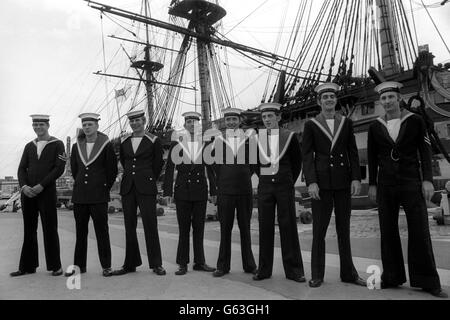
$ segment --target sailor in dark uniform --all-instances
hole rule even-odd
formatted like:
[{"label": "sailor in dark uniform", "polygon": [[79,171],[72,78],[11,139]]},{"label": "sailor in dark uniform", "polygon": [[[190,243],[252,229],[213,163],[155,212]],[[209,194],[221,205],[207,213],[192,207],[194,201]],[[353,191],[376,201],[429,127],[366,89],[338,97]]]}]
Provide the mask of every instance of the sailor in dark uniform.
[{"label": "sailor in dark uniform", "polygon": [[[117,158],[111,143],[106,135],[98,131],[99,114],[94,113],[85,113],[78,115],[82,123],[82,131],[78,134],[77,141],[72,148],[70,163],[74,182],[72,198],[74,205],[74,214],[76,225],[76,241],[74,257],[74,265],[79,267],[81,273],[85,273],[87,264],[88,227],[90,218],[92,218],[96,235],[99,258],[103,271],[103,276],[108,277],[112,275],[111,264],[111,250],[108,223],[108,203],[110,199],[110,191],[115,181],[117,174]],[[66,276],[71,276],[75,271],[65,273]]]},{"label": "sailor in dark uniform", "polygon": [[312,262],[312,278],[309,282],[309,287],[319,287],[323,282],[325,270],[325,238],[333,209],[334,209],[338,239],[340,262],[340,277],[343,282],[366,286],[366,282],[359,278],[358,274],[353,264],[351,251],[350,238],[351,196],[359,195],[361,188],[361,175],[357,148],[351,120],[336,113],[338,85],[333,83],[326,83],[316,86],[317,100],[322,112],[316,117],[305,124],[302,143],[303,161],[303,170],[310,195],[312,199],[313,229]]},{"label": "sailor in dark uniform", "polygon": [[280,234],[282,257],[286,278],[298,282],[305,282],[304,271],[298,236],[295,208],[295,193],[294,186],[300,174],[302,163],[300,146],[296,133],[279,128],[280,114],[281,105],[276,103],[267,103],[260,106],[262,120],[267,130],[260,130],[258,136],[259,175],[258,196],[259,242],[259,265],[257,273],[252,279],[259,281],[271,277],[273,266],[275,221],[275,212],[277,216]]},{"label": "sailor in dark uniform", "polygon": [[[195,112],[187,112],[183,114],[185,121],[185,130],[178,140],[172,143],[169,153],[165,171],[164,184],[164,195],[170,201],[173,194],[175,199],[177,217],[179,228],[179,238],[176,262],[180,268],[174,273],[177,275],[183,275],[187,273],[188,268],[190,247],[189,242],[191,225],[192,225],[193,237],[194,263],[193,269],[199,271],[214,272],[216,269],[207,265],[205,259],[203,242],[204,236],[204,229],[208,196],[208,188],[207,177],[209,184],[209,191],[212,198],[212,202],[216,203],[216,187],[213,169],[205,164],[203,157],[203,153],[206,146],[201,135],[201,127],[199,123],[202,114]],[[177,171],[175,186],[173,186],[174,172],[175,168]]]},{"label": "sailor in dark uniform", "polygon": [[411,113],[400,107],[401,96],[400,92],[401,84],[396,82],[386,82],[379,85],[374,89],[380,94],[380,102],[385,110],[385,115],[379,118],[370,126],[368,135],[369,189],[369,198],[378,203],[381,238],[381,250],[383,269],[381,288],[397,287],[406,282],[406,277],[398,225],[399,207],[402,206],[405,212],[408,225],[408,264],[409,278],[411,286],[421,288],[434,296],[444,298],[448,296],[441,288],[440,279],[436,269],[429,228],[426,200],[430,200],[434,193],[431,156],[431,143],[426,131],[425,123],[419,116]]},{"label": "sailor in dark uniform", "polygon": [[217,198],[218,216],[220,223],[221,236],[219,254],[217,264],[217,269],[213,274],[214,277],[220,277],[230,272],[232,232],[234,223],[235,211],[240,232],[241,242],[241,253],[244,272],[249,273],[256,273],[256,265],[251,246],[251,242],[250,225],[253,205],[252,186],[251,176],[253,172],[249,163],[249,145],[248,140],[243,131],[239,129],[241,122],[241,114],[242,110],[234,108],[228,108],[223,111],[225,123],[227,129],[225,135],[221,135],[216,138],[214,142],[214,149],[217,153],[220,149],[221,161],[213,166],[215,172],[217,183]]},{"label": "sailor in dark uniform", "polygon": [[158,192],[156,183],[161,173],[163,165],[163,149],[160,140],[154,135],[145,131],[146,118],[143,110],[136,110],[127,114],[133,133],[123,137],[120,146],[120,161],[124,170],[121,185],[121,190],[126,236],[126,251],[124,264],[121,269],[114,271],[114,275],[121,275],[135,271],[142,263],[136,231],[137,223],[137,210],[139,206],[143,225],[149,266],[156,274],[162,276],[167,274],[162,265],[162,257],[158,231],[157,211],[156,201]]},{"label": "sailor in dark uniform", "polygon": [[49,135],[49,115],[32,115],[33,129],[37,135],[36,139],[26,145],[18,168],[18,179],[22,194],[21,200],[24,224],[24,239],[19,266],[19,270],[9,274],[13,277],[34,273],[38,265],[38,243],[37,239],[38,217],[41,216],[47,270],[52,272],[52,276],[58,276],[62,274],[58,230],[56,202],[56,180],[64,173],[65,163],[64,144],[59,140]]}]

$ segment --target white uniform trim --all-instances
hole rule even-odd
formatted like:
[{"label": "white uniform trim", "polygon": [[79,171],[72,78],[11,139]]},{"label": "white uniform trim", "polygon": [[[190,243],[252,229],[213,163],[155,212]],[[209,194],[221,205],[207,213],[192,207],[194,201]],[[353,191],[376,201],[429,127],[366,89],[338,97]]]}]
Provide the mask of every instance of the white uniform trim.
[{"label": "white uniform trim", "polygon": [[281,152],[275,160],[273,163],[269,156],[268,158],[266,153],[262,147],[258,138],[258,134],[256,137],[258,140],[258,145],[260,150],[260,154],[264,157],[267,162],[270,163],[274,164],[278,163],[285,154],[286,153],[292,139],[294,135],[294,132],[290,132],[282,151]]},{"label": "white uniform trim", "polygon": [[[220,136],[218,136],[217,139],[219,139],[223,142],[232,150],[235,157],[239,154],[239,152],[240,148],[244,145],[249,137],[245,135],[243,137],[237,146],[236,150],[235,151],[233,147],[228,141],[228,139],[224,139],[222,135]],[[215,148],[215,144],[213,144],[213,151]]]},{"label": "white uniform trim", "polygon": [[317,125],[323,132],[328,138],[331,142],[333,141],[333,137],[330,135],[329,131],[324,128],[320,122],[313,118],[313,119],[310,120]]},{"label": "white uniform trim", "polygon": [[194,164],[196,163],[198,158],[203,155],[203,150],[206,144],[202,143],[198,150],[196,154],[194,154],[194,159],[192,159],[192,155],[191,152],[188,147],[184,145],[184,143],[180,141],[181,142],[178,142],[181,146],[183,150],[189,158]]},{"label": "white uniform trim", "polygon": [[431,146],[431,141],[429,137],[428,138],[428,134],[427,133],[424,137],[424,139],[425,143],[426,143]]},{"label": "white uniform trim", "polygon": [[[98,157],[109,142],[109,139],[107,139],[96,152],[93,158],[89,160],[86,160],[84,157],[82,152],[81,151],[80,145],[81,144],[77,143],[78,152],[82,161],[85,166],[88,166],[94,162]],[[95,145],[94,144],[94,149],[92,150],[94,153],[95,149]],[[92,156],[92,153],[91,154]]]},{"label": "white uniform trim", "polygon": [[[52,137],[49,138],[52,140],[48,140],[46,146],[51,143],[55,142],[60,141],[59,139]],[[37,139],[36,139],[32,141],[37,147]]]},{"label": "white uniform trim", "polygon": [[148,138],[152,143],[156,143],[155,142],[157,138],[157,136],[151,135],[150,135],[147,133],[145,133],[144,137]]},{"label": "white uniform trim", "polygon": [[342,131],[343,126],[346,119],[346,117],[342,117],[340,124],[337,131],[336,132],[332,141],[332,143],[330,151],[332,151]]},{"label": "white uniform trim", "polygon": [[[48,145],[54,142],[60,141],[60,140],[54,137],[50,137],[50,140],[48,140],[44,147],[43,147],[41,151],[41,156],[42,154],[42,153]],[[37,139],[35,139],[32,141],[33,143],[36,147],[37,149]],[[40,156],[38,156],[38,159],[40,159]]]},{"label": "white uniform trim", "polygon": [[121,144],[125,142],[126,140],[132,136],[132,134],[127,134],[121,137]]},{"label": "white uniform trim", "polygon": [[[407,115],[402,118],[401,119],[401,124],[402,124],[410,117],[414,115],[413,113],[408,113]],[[376,119],[381,123],[387,128],[387,124],[385,120],[384,121],[383,117],[380,117]]]},{"label": "white uniform trim", "polygon": [[343,126],[346,119],[346,117],[342,117],[338,128],[334,137],[331,136],[329,132],[320,122],[315,119],[311,119],[312,122],[315,123],[328,138],[331,142],[330,152],[332,151],[342,131]]},{"label": "white uniform trim", "polygon": [[[380,118],[375,119],[379,122],[385,127],[388,133],[389,133],[389,131],[387,123],[384,119],[383,117],[378,117]],[[413,113],[408,113],[407,115],[402,118],[401,117],[400,126],[400,131],[403,124],[407,119],[414,115]],[[399,131],[399,136],[397,137],[400,137],[400,133]],[[389,134],[389,138],[390,137],[392,141],[392,139]],[[395,140],[394,142],[396,142]],[[398,138],[397,139],[398,141]]]}]

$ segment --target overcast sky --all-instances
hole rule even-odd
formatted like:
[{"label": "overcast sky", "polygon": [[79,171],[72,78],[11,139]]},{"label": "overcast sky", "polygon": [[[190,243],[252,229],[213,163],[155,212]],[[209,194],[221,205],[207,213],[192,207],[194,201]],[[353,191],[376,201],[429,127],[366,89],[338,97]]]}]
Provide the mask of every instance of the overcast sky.
[{"label": "overcast sky", "polygon": [[[66,136],[73,136],[79,123],[78,114],[95,109],[105,96],[105,86],[92,72],[103,69],[101,26],[98,11],[91,8],[82,0],[1,0],[0,5],[0,37],[1,41],[0,60],[0,152],[0,177],[12,175],[16,177],[18,164],[24,145],[35,137],[31,127],[30,113],[51,113],[51,134],[65,141]],[[280,18],[286,7],[290,8],[286,19],[293,22],[285,22],[286,30],[294,24],[292,15],[296,9],[296,1],[268,0],[227,0],[222,2],[228,14],[223,21],[225,33],[258,7],[257,11],[227,35],[232,39],[248,45],[273,52],[280,25]],[[446,51],[429,21],[424,10],[417,10],[416,15],[419,32],[419,43],[430,43],[431,51],[437,56],[436,62],[450,61],[450,56]],[[257,84],[244,90],[237,99],[237,106],[247,108],[256,107],[260,101],[265,82],[263,76]],[[443,7],[429,10],[449,45],[450,15],[450,3]],[[230,65],[236,66],[236,72],[241,69],[240,81],[236,81],[235,93],[243,89],[259,75],[239,66],[242,59],[235,60],[234,55],[230,55]],[[153,17],[166,20],[169,0],[152,0],[150,4]],[[138,12],[140,7],[141,0],[101,0],[101,2]],[[108,37],[105,41],[105,49],[107,65],[118,47],[118,43]],[[118,34],[118,26],[103,18],[104,34]],[[425,4],[435,4],[437,0],[426,0]],[[413,7],[418,8],[419,1],[413,0]],[[113,109],[108,111],[107,118],[112,116]],[[406,1],[408,10],[410,1]]]}]

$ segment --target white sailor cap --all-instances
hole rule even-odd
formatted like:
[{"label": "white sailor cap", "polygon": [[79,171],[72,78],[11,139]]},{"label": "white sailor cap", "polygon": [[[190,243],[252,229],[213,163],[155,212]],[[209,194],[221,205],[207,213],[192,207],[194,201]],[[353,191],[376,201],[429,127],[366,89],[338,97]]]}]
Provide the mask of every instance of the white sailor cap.
[{"label": "white sailor cap", "polygon": [[131,120],[142,117],[145,115],[145,111],[143,110],[137,110],[135,111],[131,111],[126,114],[129,120]]},{"label": "white sailor cap", "polygon": [[279,113],[282,106],[282,105],[278,103],[273,103],[274,102],[270,103],[265,103],[261,104],[258,108],[261,113],[266,112],[274,112]]},{"label": "white sailor cap", "polygon": [[49,121],[49,115],[39,114],[34,114],[29,116],[32,118],[32,122],[44,122],[48,123]]},{"label": "white sailor cap", "polygon": [[315,87],[315,91],[317,94],[319,96],[324,93],[330,92],[335,93],[336,93],[340,90],[340,86],[338,84],[334,83],[323,83]]},{"label": "white sailor cap", "polygon": [[223,110],[223,113],[224,117],[236,116],[240,117],[243,110],[236,108],[227,108]]},{"label": "white sailor cap", "polygon": [[391,81],[387,81],[382,83],[377,86],[376,86],[374,90],[380,95],[381,95],[387,92],[395,92],[399,93],[401,88],[403,87],[403,84],[402,84],[398,82]]},{"label": "white sailor cap", "polygon": [[190,112],[186,112],[181,115],[186,119],[184,120],[187,120],[192,119],[200,121],[201,117],[201,114],[197,112],[191,111]]},{"label": "white sailor cap", "polygon": [[98,122],[100,119],[100,115],[96,113],[83,113],[79,115],[79,119],[80,118],[82,122],[91,121]]}]

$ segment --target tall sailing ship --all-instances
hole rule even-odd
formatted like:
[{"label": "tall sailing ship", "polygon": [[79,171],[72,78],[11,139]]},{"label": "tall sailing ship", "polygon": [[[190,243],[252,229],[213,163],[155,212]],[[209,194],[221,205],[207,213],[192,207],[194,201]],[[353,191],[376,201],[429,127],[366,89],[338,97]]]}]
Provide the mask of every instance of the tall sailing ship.
[{"label": "tall sailing ship", "polygon": [[[213,125],[223,128],[222,113],[225,108],[235,105],[229,71],[222,66],[228,64],[227,49],[236,51],[245,59],[258,64],[270,72],[265,92],[261,94],[261,102],[277,101],[283,104],[282,114],[283,126],[298,133],[301,138],[305,122],[319,113],[313,88],[320,83],[330,81],[340,85],[343,89],[339,97],[339,111],[354,121],[363,177],[367,180],[367,131],[369,124],[383,113],[373,89],[380,81],[393,80],[404,84],[405,101],[404,106],[420,114],[426,119],[434,150],[434,173],[437,191],[442,189],[444,183],[450,179],[450,170],[448,152],[450,145],[450,64],[435,65],[432,54],[427,46],[419,46],[414,13],[405,8],[406,0],[323,0],[314,19],[313,0],[299,0],[297,13],[288,42],[284,46],[284,56],[230,41],[221,31],[221,21],[227,13],[218,1],[196,0],[173,0],[168,4],[169,22],[151,18],[149,1],[143,0],[140,14],[93,1],[85,0],[90,7],[101,12],[101,18],[106,17],[119,25],[117,18],[129,21],[128,27],[121,25],[132,37],[108,36],[122,42],[120,46],[126,57],[129,68],[126,75],[107,72],[107,66],[96,74],[106,77],[117,78],[123,87],[115,91],[117,120],[112,123],[118,128],[117,136],[125,132],[126,112],[146,104],[149,131],[159,135],[168,146],[173,129],[174,122],[188,99],[186,91],[190,93],[191,103],[201,113],[204,130]],[[258,111],[249,109],[245,114],[244,127],[262,127]],[[355,204],[367,204],[367,196],[354,199]],[[134,44],[133,52],[129,52],[123,44]],[[117,102],[133,94],[127,104]],[[298,184],[298,193],[304,191],[301,180]],[[186,72],[188,66],[194,66],[194,72]],[[194,53],[194,60],[187,60]]]}]

